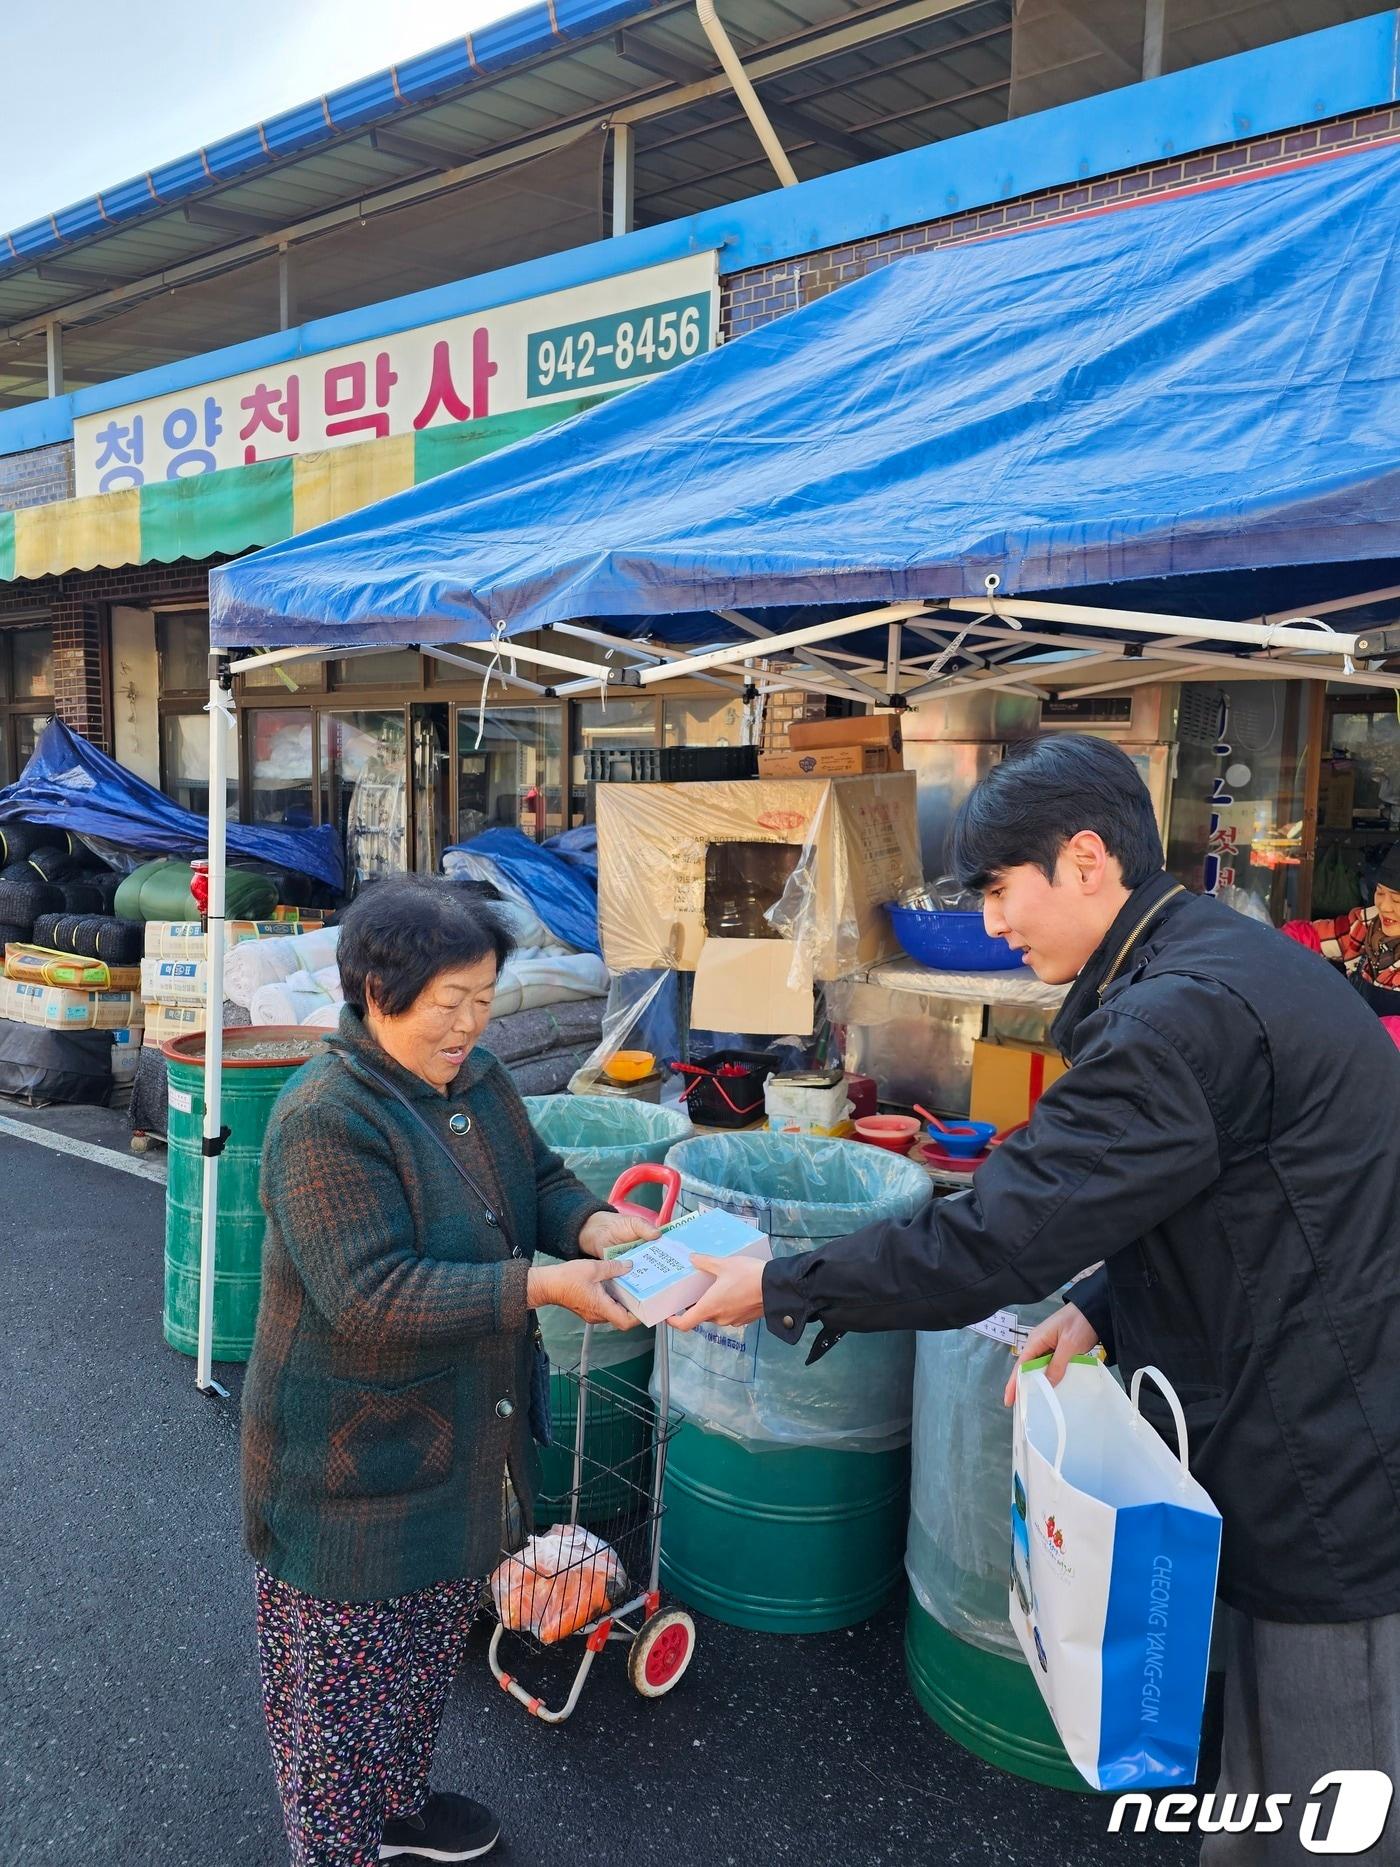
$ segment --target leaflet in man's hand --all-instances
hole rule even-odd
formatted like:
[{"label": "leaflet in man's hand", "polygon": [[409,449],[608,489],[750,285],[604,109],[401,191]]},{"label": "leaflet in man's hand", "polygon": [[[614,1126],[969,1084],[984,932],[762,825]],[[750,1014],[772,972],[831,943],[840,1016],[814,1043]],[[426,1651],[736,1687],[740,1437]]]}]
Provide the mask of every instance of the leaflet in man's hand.
[{"label": "leaflet in man's hand", "polygon": [[692,1253],[720,1258],[745,1257],[766,1261],[771,1255],[768,1237],[731,1213],[716,1209],[691,1214],[667,1226],[658,1240],[619,1248],[631,1263],[630,1271],[607,1286],[644,1325],[656,1325],[694,1304],[714,1282],[712,1275],[693,1268]]}]

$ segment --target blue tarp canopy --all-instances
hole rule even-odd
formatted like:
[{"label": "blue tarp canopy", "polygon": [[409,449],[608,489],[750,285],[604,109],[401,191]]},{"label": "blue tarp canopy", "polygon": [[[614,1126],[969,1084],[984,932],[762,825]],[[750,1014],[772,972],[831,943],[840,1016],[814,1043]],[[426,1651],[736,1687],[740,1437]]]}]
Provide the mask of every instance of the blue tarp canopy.
[{"label": "blue tarp canopy", "polygon": [[591,616],[633,634],[640,616],[979,596],[991,571],[1015,594],[1400,557],[1400,148],[1382,147],[1061,224],[908,257],[538,437],[211,573],[211,628],[216,644],[270,646],[469,642]]},{"label": "blue tarp canopy", "polygon": [[[0,792],[0,821],[20,819],[111,842],[126,848],[172,855],[204,856],[210,842],[208,821],[182,808],[55,719],[45,728],[21,777]],[[226,844],[230,857],[249,859],[320,880],[339,891],[344,879],[339,837],[332,828],[297,830],[266,825],[250,826],[229,822]]]}]

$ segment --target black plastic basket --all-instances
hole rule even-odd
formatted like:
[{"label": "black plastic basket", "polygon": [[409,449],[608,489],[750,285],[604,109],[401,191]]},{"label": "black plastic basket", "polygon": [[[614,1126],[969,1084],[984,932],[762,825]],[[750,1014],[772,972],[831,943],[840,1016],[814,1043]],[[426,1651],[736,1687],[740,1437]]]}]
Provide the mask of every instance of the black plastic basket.
[{"label": "black plastic basket", "polygon": [[[686,1078],[687,1085],[682,1097],[693,1120],[705,1127],[738,1129],[749,1126],[764,1115],[764,1092],[767,1079],[778,1069],[780,1060],[773,1053],[731,1049],[711,1053],[693,1062],[674,1061],[669,1067]],[[732,1073],[721,1074],[729,1065]]]},{"label": "black plastic basket", "polygon": [[632,748],[594,748],[585,752],[585,775],[588,782],[641,783],[672,782],[711,782],[753,778],[757,775],[758,748],[754,746],[653,746]]}]

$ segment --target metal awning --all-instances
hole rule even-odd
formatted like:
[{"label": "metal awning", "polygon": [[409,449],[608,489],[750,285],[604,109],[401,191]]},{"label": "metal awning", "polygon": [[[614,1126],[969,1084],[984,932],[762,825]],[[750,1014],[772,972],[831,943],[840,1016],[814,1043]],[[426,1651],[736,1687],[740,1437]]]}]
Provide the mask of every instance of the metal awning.
[{"label": "metal awning", "polygon": [[[1165,677],[1251,663],[1308,677],[1360,678],[1348,614],[1385,615],[1400,575],[1400,150],[1389,146],[901,262],[535,439],[212,573],[211,621],[215,643],[273,647],[480,642],[529,667],[519,636],[553,626],[634,638],[603,675],[613,685],[647,686],[685,673],[743,683],[746,663],[796,656],[810,681],[852,699],[915,700],[951,681],[1043,684],[1042,655],[1076,651],[1078,674],[1131,653]],[[1225,593],[1227,609],[1176,599],[1204,587]],[[1291,582],[1322,579],[1306,604],[1289,602]]]}]

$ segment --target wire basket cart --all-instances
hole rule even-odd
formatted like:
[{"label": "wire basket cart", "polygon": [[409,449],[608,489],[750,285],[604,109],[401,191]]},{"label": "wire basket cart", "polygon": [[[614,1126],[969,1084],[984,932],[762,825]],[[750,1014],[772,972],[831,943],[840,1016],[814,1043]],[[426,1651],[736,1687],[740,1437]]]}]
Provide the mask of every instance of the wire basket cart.
[{"label": "wire basket cart", "polygon": [[[681,1421],[671,1408],[668,1333],[664,1326],[656,1331],[655,1396],[608,1373],[590,1374],[591,1327],[585,1329],[578,1368],[554,1373],[571,1387],[577,1405],[571,1481],[566,1496],[537,1501],[556,1515],[552,1529],[531,1538],[518,1501],[507,1484],[503,1506],[502,1561],[491,1578],[490,1602],[496,1618],[487,1655],[493,1674],[502,1689],[542,1722],[561,1725],[574,1713],[595,1658],[611,1643],[626,1643],[629,1680],[644,1698],[664,1697],[682,1680],[695,1652],[696,1628],[688,1612],[662,1605],[659,1584],[666,1450]],[[502,1647],[512,1639],[537,1658],[577,1638],[584,1644],[565,1700],[556,1710],[503,1665]],[[671,1168],[646,1163],[623,1174],[612,1191],[611,1204],[651,1222],[670,1219],[680,1180]],[[660,1215],[626,1205],[625,1194],[643,1181],[661,1184],[667,1189]]]}]

